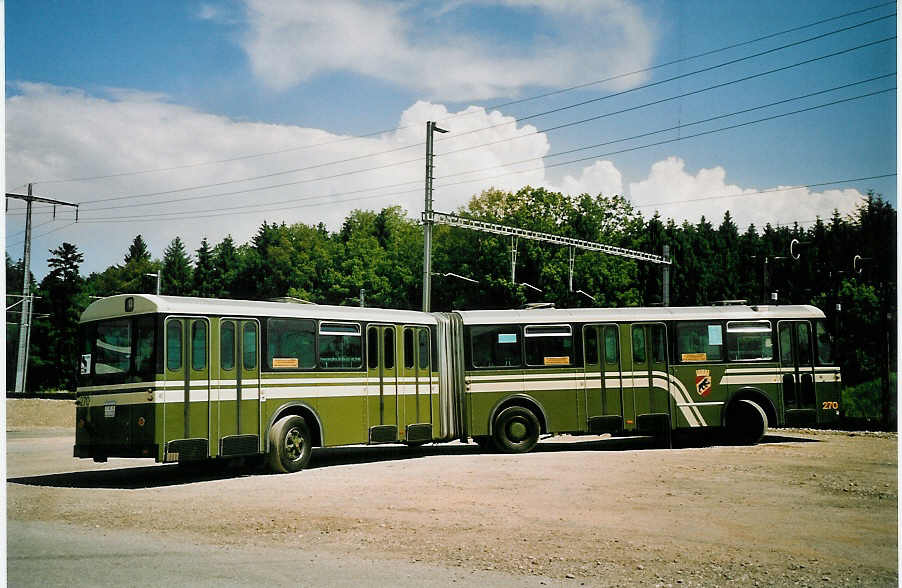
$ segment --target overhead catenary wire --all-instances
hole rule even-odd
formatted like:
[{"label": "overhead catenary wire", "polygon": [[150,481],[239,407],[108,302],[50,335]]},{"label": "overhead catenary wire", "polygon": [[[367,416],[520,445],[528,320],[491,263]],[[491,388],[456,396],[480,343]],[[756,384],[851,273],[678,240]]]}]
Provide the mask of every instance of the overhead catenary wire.
[{"label": "overhead catenary wire", "polygon": [[[540,168],[531,168],[523,170],[512,171],[492,176],[442,184],[435,188],[441,188],[468,183],[481,182],[502,177],[562,166],[634,151],[695,138],[760,123],[835,105],[894,91],[897,87],[893,87],[802,109],[794,111],[770,116],[759,119],[688,135],[605,153],[594,154],[590,156],[547,165]],[[509,164],[524,163],[543,158],[533,158],[529,160],[523,160]],[[650,134],[657,134],[663,130],[632,137],[646,136]],[[673,130],[679,127],[672,127],[668,130]],[[682,128],[688,125],[683,123]],[[619,142],[624,140],[612,141]]]},{"label": "overhead catenary wire", "polygon": [[[766,108],[781,104],[863,84],[894,76],[895,72],[877,76],[782,100],[698,121],[687,123],[680,126],[691,126],[715,120]],[[111,210],[125,208],[133,208],[225,197],[263,190],[267,190],[296,185],[297,181],[258,187],[252,190],[242,190],[210,194],[143,203],[133,203],[110,206],[105,206],[103,210]],[[541,158],[534,158],[505,165],[512,165],[526,161],[549,158],[593,148],[608,144],[673,130],[674,126],[643,134],[545,155]],[[313,196],[303,198],[308,199],[363,192],[374,190],[392,188],[421,183],[421,179],[397,183],[345,192],[325,194],[321,196]],[[452,177],[459,174],[475,173],[495,169],[498,165],[486,168],[447,175],[444,177]]]},{"label": "overhead catenary wire", "polygon": [[[656,86],[758,57],[825,37],[888,18],[887,16],[833,31],[744,57],[738,58],[682,74],[615,93],[510,120],[505,122],[455,134],[455,138],[503,126],[507,126],[576,107],[597,102],[643,89]],[[88,200],[81,203],[86,206],[90,204],[192,191],[280,176],[325,166],[332,163],[321,163],[316,165],[279,171],[218,182],[189,186],[167,190],[135,194],[131,194]],[[798,64],[799,65],[839,55],[895,39],[895,35],[832,53]],[[406,164],[420,162],[419,158],[362,169],[343,172],[322,178],[327,179]],[[409,145],[389,151],[409,148]],[[384,152],[369,154],[374,157]],[[339,160],[333,163],[341,163],[347,160]],[[317,177],[308,181],[318,181]]]},{"label": "overhead catenary wire", "polygon": [[[667,127],[627,137],[545,155],[540,157],[529,158],[474,170],[469,170],[448,174],[442,177],[449,178],[489,171],[502,167],[506,167],[543,160],[550,157],[556,157],[603,146],[636,139],[671,131],[678,127]],[[693,126],[747,113],[807,98],[892,76],[896,74],[887,74],[806,94],[700,120],[681,124],[681,128]],[[800,113],[882,93],[889,90],[880,90],[875,92],[835,101],[769,117],[703,133],[708,134],[719,131]],[[420,179],[404,182],[337,193],[288,199],[285,203],[333,197],[337,195],[346,195],[393,188],[421,183]],[[571,161],[518,171],[487,178],[478,178],[443,185],[454,185],[477,182],[514,173],[524,173],[563,165]],[[160,216],[173,217],[183,216],[187,213],[204,211],[178,211],[169,213],[161,213]],[[244,191],[230,193],[220,193],[193,198],[211,198],[244,193]],[[258,203],[229,208],[229,210],[237,210],[260,207]],[[111,220],[134,217],[96,217],[92,220]],[[276,185],[272,187],[261,187],[260,190],[285,186]],[[125,207],[132,208],[138,205],[114,207],[119,208]],[[605,154],[590,157],[594,158],[610,155]],[[702,135],[688,135],[687,139]],[[641,146],[626,151],[647,147]],[[82,222],[86,221],[91,217],[85,217]],[[147,218],[146,214],[137,218]],[[664,142],[673,142],[672,138]],[[649,146],[663,144],[659,142]],[[583,161],[585,158],[575,161]]]},{"label": "overhead catenary wire", "polygon": [[[620,96],[661,85],[703,73],[712,71],[738,63],[818,40],[833,35],[890,18],[897,14],[895,13],[818,35],[746,56],[734,59],[641,85],[621,91],[528,115],[492,125],[455,134],[455,138],[463,135],[470,134],[526,121]],[[828,55],[833,56],[896,39],[895,35]],[[445,142],[452,139],[448,137],[443,139]]]},{"label": "overhead catenary wire", "polygon": [[[685,57],[583,83],[568,87],[505,102],[498,103],[485,107],[485,110],[496,110],[504,107],[536,100],[577,90],[630,76],[648,72],[748,45],[867,12],[895,4],[895,2],[884,2],[778,31],[765,35],[713,49]],[[239,161],[275,155],[368,138],[413,127],[417,125],[402,125],[395,127],[353,136],[337,138],[333,140],[291,147],[287,148],[208,161],[171,166],[63,179],[53,179],[41,180],[32,183],[49,184],[70,183],[108,179],[172,171]],[[471,112],[460,112],[444,118],[440,123],[475,114]],[[423,141],[403,148],[409,148],[424,145]]]},{"label": "overhead catenary wire", "polygon": [[855,182],[889,178],[897,176],[897,172],[884,174],[820,182],[801,185],[753,191],[743,191],[737,194],[724,194],[708,196],[696,198],[689,198],[674,200],[653,202],[640,204],[633,203],[634,208],[648,208],[671,204],[679,204],[750,196],[793,191],[803,189]]},{"label": "overhead catenary wire", "polygon": [[[814,58],[726,82],[680,95],[581,120],[552,127],[526,135],[520,135],[479,145],[470,146],[435,155],[438,157],[513,140],[541,132],[546,132],[585,123],[674,99],[733,84],[818,61],[888,41],[897,38],[892,36]],[[328,164],[318,164],[313,166],[282,171],[245,178],[168,190],[125,195],[92,200],[81,203],[86,209],[94,204],[181,193],[261,179],[270,178],[324,166]],[[284,187],[309,183],[404,165],[421,163],[421,159],[417,158],[323,176],[298,180],[274,185],[278,187]],[[260,186],[236,192],[225,193],[229,195],[259,191]],[[182,201],[212,197],[203,195],[196,197],[187,197],[164,202]],[[145,205],[131,202],[129,207]],[[271,189],[268,185],[262,189]],[[366,156],[362,156],[354,159],[361,159]]]}]

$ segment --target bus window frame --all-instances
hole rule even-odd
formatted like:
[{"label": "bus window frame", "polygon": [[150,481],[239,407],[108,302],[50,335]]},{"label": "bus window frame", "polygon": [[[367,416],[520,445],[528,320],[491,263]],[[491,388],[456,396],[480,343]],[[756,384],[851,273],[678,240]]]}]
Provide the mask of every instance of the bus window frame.
[{"label": "bus window frame", "polygon": [[[522,346],[521,365],[530,368],[552,368],[573,367],[577,365],[575,354],[577,353],[575,339],[573,335],[574,330],[572,325],[565,323],[560,323],[548,324],[540,323],[538,324],[527,324],[523,326],[523,337]],[[547,338],[570,339],[570,355],[567,356],[568,362],[559,364],[537,363],[530,363],[529,351],[527,344],[527,339],[544,339]],[[557,327],[561,332],[539,332],[529,333],[530,329],[552,329]],[[543,356],[547,360],[548,357],[564,357],[562,356]]]},{"label": "bus window frame", "polygon": [[[262,336],[258,335],[258,345],[262,345],[262,349],[260,355],[262,360],[260,367],[263,372],[279,373],[294,372],[306,372],[317,371],[318,367],[318,343],[319,325],[317,320],[312,318],[285,316],[267,316],[261,323],[260,327]],[[280,320],[283,321],[303,321],[312,323],[313,328],[311,332],[313,340],[313,365],[301,367],[299,357],[298,367],[272,367],[272,360],[278,356],[270,356],[269,348],[271,333],[271,322]]]},{"label": "bus window frame", "polygon": [[[365,327],[362,323],[354,321],[330,320],[318,320],[317,324],[315,354],[316,369],[320,371],[334,372],[339,371],[365,371],[367,364],[364,348],[365,344],[363,332]],[[356,366],[323,366],[321,353],[322,347],[320,339],[323,335],[328,336],[357,337],[360,343],[360,363]],[[324,330],[324,326],[333,326],[331,325],[347,326],[351,326],[355,328],[355,332],[332,331]]]},{"label": "bus window frame", "polygon": [[[674,352],[676,363],[689,365],[713,363],[729,363],[726,359],[726,349],[727,345],[725,340],[726,332],[724,320],[718,319],[689,319],[687,320],[677,320],[673,322]],[[684,354],[680,340],[681,329],[686,325],[702,324],[707,326],[716,325],[720,326],[721,330],[720,358],[714,359],[708,357],[706,352],[706,359],[684,359],[683,356],[692,354]]]},{"label": "bus window frame", "polygon": [[[522,325],[518,323],[505,323],[501,324],[476,324],[467,326],[465,335],[466,347],[470,354],[467,360],[469,368],[476,370],[519,370],[524,368],[524,341]],[[517,337],[518,355],[519,363],[515,365],[498,365],[480,366],[475,363],[475,338],[473,334],[474,329],[510,329],[515,330]]]},{"label": "bus window frame", "polygon": [[[724,333],[726,352],[726,357],[725,361],[728,363],[742,363],[769,362],[771,363],[780,361],[777,351],[777,342],[774,333],[775,324],[769,319],[750,319],[744,320],[738,319],[726,321],[726,325]],[[766,358],[735,359],[731,357],[730,333],[740,333],[741,332],[766,332],[770,334],[771,346],[771,358]],[[753,331],[743,331],[735,329],[731,331],[730,325],[735,323],[748,324],[756,323],[763,324],[767,324],[767,328]]]}]

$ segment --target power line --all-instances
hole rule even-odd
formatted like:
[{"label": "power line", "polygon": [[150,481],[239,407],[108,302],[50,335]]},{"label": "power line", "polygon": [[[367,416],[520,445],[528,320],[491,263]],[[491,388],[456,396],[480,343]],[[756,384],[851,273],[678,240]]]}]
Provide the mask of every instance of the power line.
[{"label": "power line", "polygon": [[[789,65],[754,74],[695,90],[622,109],[583,119],[536,130],[532,132],[476,145],[443,152],[435,156],[446,156],[461,152],[533,136],[537,134],[550,132],[610,117],[690,96],[783,71],[797,67],[890,40],[890,38],[862,45],[841,51],[806,60]],[[857,83],[863,83],[896,74],[891,73]]]},{"label": "power line", "polygon": [[[479,182],[502,177],[562,166],[634,151],[685,140],[734,129],[822,108],[896,90],[895,85],[894,87],[806,108],[741,123],[698,133],[619,150],[556,163],[541,167],[503,173],[493,176],[443,184],[436,187],[440,188],[469,183]],[[533,161],[541,158],[534,158],[506,164],[511,165]],[[486,170],[475,170],[470,172],[462,172],[458,174],[450,174],[448,177]],[[652,133],[646,133],[637,137],[655,134],[662,131],[657,131]],[[614,142],[619,142],[630,139],[622,139]],[[672,127],[671,130],[679,127]]]},{"label": "power line", "polygon": [[[32,236],[32,239],[37,239],[48,235],[76,224],[74,220],[71,222],[56,228],[52,229],[41,234]],[[17,241],[12,243],[8,243],[6,247],[11,247],[23,244],[24,240],[22,241]]]},{"label": "power line", "polygon": [[[896,2],[886,2],[793,27],[748,40],[725,46],[682,58],[596,80],[591,81],[565,88],[488,106],[484,110],[494,110],[513,105],[561,94],[638,74],[644,73],[672,65],[696,59],[816,26],[822,24],[852,16],[894,4]],[[402,125],[365,134],[288,148],[209,161],[173,166],[66,179],[44,180],[32,183],[52,184],[89,181],[186,169],[263,157],[367,138],[409,128],[416,125]],[[461,112],[445,118],[440,122],[444,122],[474,114]],[[406,147],[423,146],[423,142]]]},{"label": "power line", "polygon": [[580,84],[524,98],[488,106],[485,110],[496,110],[508,106],[535,100],[576,90],[638,74],[703,57],[765,40],[793,32],[799,31],[832,21],[859,14],[887,6],[897,4],[891,1],[835,16],[794,27],[745,41],[707,51],[690,56],[632,71],[614,75],[609,77]]},{"label": "power line", "polygon": [[[626,137],[544,155],[540,157],[529,158],[474,170],[447,175],[446,177],[491,171],[500,167],[506,167],[556,157],[590,149],[623,142],[705,123],[775,106],[789,102],[803,99],[845,88],[892,76],[896,74],[887,74],[881,76],[803,95],[708,118],[696,121],[690,122]],[[889,90],[881,90],[876,92],[813,107],[811,109],[820,108],[854,99],[870,96],[876,93],[882,93]],[[785,116],[806,112],[808,108],[776,116]],[[753,122],[762,122],[770,119],[761,119]],[[554,167],[561,164],[555,164],[547,167]],[[610,154],[598,155],[599,158]]]},{"label": "power line", "polygon": [[[516,118],[511,121],[499,123],[478,129],[456,133],[453,138],[499,127],[518,123],[616,97],[622,96],[630,93],[664,84],[695,75],[711,71],[803,44],[817,40],[895,16],[896,12],[892,14],[804,39],[744,57],[738,58],[696,70],[638,86],[629,89],[599,97]],[[895,35],[886,38],[827,55],[831,57],[895,39]],[[442,140],[448,141],[453,139],[449,137]]]},{"label": "power line", "polygon": [[[567,123],[536,132],[545,132],[596,120],[606,117],[627,112],[648,106],[721,87],[792,68],[868,46],[890,40],[884,39],[848,49],[807,60],[790,65],[747,76],[705,88],[685,93],[681,95],[667,98],[605,114],[578,121]],[[130,203],[126,205],[107,207],[105,209],[142,206],[153,206],[162,204],[234,195],[268,189],[291,186],[328,179],[332,179],[358,173],[383,169],[397,165],[403,165],[420,162],[419,158],[405,161],[352,171],[314,178],[310,178],[262,187],[243,190],[184,198],[179,198],[162,201],[157,201],[140,204]],[[85,206],[92,204],[134,198],[155,196],[181,192],[183,190],[172,190],[160,192],[140,194],[102,199],[87,202]],[[446,155],[461,152],[516,139],[532,135],[520,135],[479,145],[462,148],[441,154]],[[887,74],[879,76],[863,81],[836,87],[837,89],[878,79],[891,76],[896,74]],[[192,190],[221,185],[226,185],[239,182],[240,179],[216,184],[194,187]],[[588,148],[600,146],[600,144],[565,152],[543,156],[549,157]],[[262,177],[269,177],[291,172],[278,172],[280,173]],[[479,171],[486,171],[495,168],[487,168]],[[689,126],[696,123],[690,123],[682,126]]]},{"label": "power line", "polygon": [[[826,33],[744,57],[732,60],[641,86],[589,100],[514,119],[510,121],[455,134],[455,138],[502,126],[506,126],[527,120],[619,96],[636,91],[723,67],[812,41],[888,18],[893,15],[889,15]],[[190,186],[170,190],[110,197],[85,201],[84,205],[127,199],[147,197],[191,191],[280,176],[361,158],[356,158],[286,170],[220,182]],[[412,163],[420,162],[420,158],[345,172],[323,177],[303,180],[297,183],[303,183],[328,179]],[[832,57],[895,39],[895,36],[890,37],[829,54],[810,61]],[[406,146],[388,151],[390,152],[411,147]],[[382,153],[370,154],[377,155]]]},{"label": "power line", "polygon": [[[483,181],[494,178],[540,170],[650,147],[728,130],[822,108],[887,92],[895,88],[890,88],[830,102],[721,128],[617,151],[518,171],[514,171],[483,178],[479,178],[443,184],[439,188]],[[674,130],[679,127],[670,127],[645,133],[539,157],[510,162],[501,165],[449,174],[444,177],[454,177],[493,170],[499,168],[542,160],[548,157],[554,157],[611,144],[635,139]],[[796,97],[680,125],[683,128],[766,108],[781,104],[872,81],[869,79]],[[420,179],[405,182],[339,193],[345,195],[420,183]],[[171,218],[199,218],[216,215],[188,216],[192,211],[164,213],[152,216]],[[81,222],[122,220],[128,218],[147,219],[148,215],[137,217],[106,217],[82,220]],[[332,197],[335,193],[311,197],[291,199],[283,203],[295,203],[300,201]],[[250,208],[259,208],[259,203],[220,210],[238,210]],[[205,196],[212,197],[242,193],[246,191],[230,193]],[[887,74],[873,79],[889,77],[895,74]],[[410,190],[400,193],[408,193],[414,190]],[[348,200],[335,201],[343,202]]]},{"label": "power line", "polygon": [[807,184],[790,187],[744,192],[737,194],[726,194],[696,198],[654,202],[645,204],[633,205],[636,208],[646,208],[663,205],[674,204],[679,204],[712,200],[741,197],[791,191],[795,190],[802,189],[854,182],[880,179],[897,176],[897,172],[877,175]]}]

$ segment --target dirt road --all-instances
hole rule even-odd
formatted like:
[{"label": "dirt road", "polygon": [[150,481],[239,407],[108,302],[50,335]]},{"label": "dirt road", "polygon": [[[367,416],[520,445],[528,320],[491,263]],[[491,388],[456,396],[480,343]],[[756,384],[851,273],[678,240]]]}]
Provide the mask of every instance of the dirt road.
[{"label": "dirt road", "polygon": [[[455,444],[414,449],[403,447],[360,447],[316,450],[309,470],[291,475],[267,475],[247,470],[189,471],[139,460],[113,460],[103,465],[71,458],[72,433],[68,430],[34,429],[8,433],[8,511],[11,547],[17,542],[16,530],[28,524],[119,533],[128,532],[231,550],[295,550],[349,562],[376,560],[418,571],[432,579],[446,571],[447,584],[469,585],[461,572],[497,573],[499,578],[579,586],[848,585],[893,586],[897,585],[897,436],[789,431],[773,432],[757,447],[733,447],[701,444],[672,450],[647,449],[644,441],[561,437],[543,441],[534,453],[516,456],[479,454],[475,446]],[[490,578],[472,576],[470,585],[491,585]]]}]

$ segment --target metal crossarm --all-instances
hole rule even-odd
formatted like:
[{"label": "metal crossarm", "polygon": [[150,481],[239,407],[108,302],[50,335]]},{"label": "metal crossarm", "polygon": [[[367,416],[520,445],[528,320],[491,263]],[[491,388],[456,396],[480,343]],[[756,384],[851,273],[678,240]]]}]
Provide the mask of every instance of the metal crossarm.
[{"label": "metal crossarm", "polygon": [[592,251],[598,251],[611,255],[635,259],[658,264],[670,265],[671,261],[665,257],[640,251],[597,243],[589,241],[512,227],[435,211],[422,212],[422,219],[424,223],[441,224],[501,235],[507,235],[572,247]]}]

